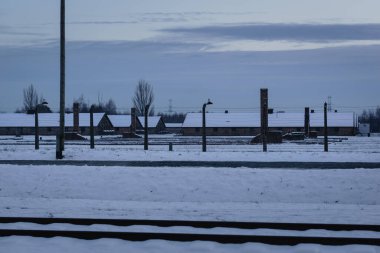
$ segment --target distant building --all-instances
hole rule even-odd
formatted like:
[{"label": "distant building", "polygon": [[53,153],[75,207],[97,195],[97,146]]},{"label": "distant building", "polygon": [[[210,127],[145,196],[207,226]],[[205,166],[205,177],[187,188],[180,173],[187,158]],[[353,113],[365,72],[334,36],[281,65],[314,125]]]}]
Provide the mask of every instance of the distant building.
[{"label": "distant building", "polygon": [[370,135],[370,124],[368,123],[359,123],[358,131],[360,135]]},{"label": "distant building", "polygon": [[179,134],[182,132],[182,124],[184,123],[165,123],[166,127],[166,130],[168,133]]},{"label": "distant building", "polygon": [[[127,133],[134,132],[132,129],[132,116],[130,115],[108,115],[109,118],[114,128],[115,133],[118,134],[122,134]],[[135,129],[142,129],[143,126],[142,125],[137,116],[136,118],[136,124]]]},{"label": "distant building", "polygon": [[[0,113],[0,135],[31,135],[35,134],[35,118],[34,114],[12,113]],[[74,126],[74,113],[65,113],[65,132],[77,132],[83,135],[90,135],[90,113],[79,113],[79,122],[77,127]],[[56,135],[59,131],[59,113],[39,113],[39,135]],[[113,126],[105,113],[94,113],[94,131],[96,135],[101,135],[113,130]]]},{"label": "distant building", "polygon": [[[166,131],[166,126],[161,116],[149,116],[148,119],[148,133],[155,134],[157,134],[162,133]],[[143,130],[145,125],[145,119],[143,116],[139,116],[138,118],[141,123],[142,127],[142,129],[137,129],[139,130]]]},{"label": "distant building", "polygon": [[[254,136],[260,133],[260,113],[230,113],[206,113],[206,134],[209,136]],[[268,115],[269,131],[274,130],[278,130],[283,132],[283,134],[291,132],[299,132],[304,131],[304,113],[275,113]],[[332,136],[348,136],[356,134],[357,124],[354,113],[344,113],[332,112],[328,114],[328,134]],[[188,136],[198,136],[202,134],[202,113],[188,113],[182,126],[183,135]],[[310,115],[310,131],[316,131],[318,135],[323,135],[324,119],[323,113],[318,113],[312,112]]]}]

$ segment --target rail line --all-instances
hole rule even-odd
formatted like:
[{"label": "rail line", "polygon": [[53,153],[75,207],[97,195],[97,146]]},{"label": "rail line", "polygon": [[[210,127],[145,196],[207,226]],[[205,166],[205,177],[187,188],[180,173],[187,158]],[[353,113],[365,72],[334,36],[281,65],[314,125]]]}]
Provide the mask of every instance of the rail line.
[{"label": "rail line", "polygon": [[[184,233],[167,233],[155,232],[151,233],[141,232],[113,232],[105,231],[49,230],[0,229],[0,236],[25,236],[44,237],[48,238],[57,236],[84,239],[89,239],[112,238],[133,241],[142,241],[156,239],[174,241],[210,241],[222,243],[242,243],[253,242],[277,245],[295,245],[303,243],[309,243],[327,245],[348,245],[352,244],[373,245],[380,246],[380,238],[346,237],[295,236],[249,235],[227,234]],[[77,225],[86,225],[101,224],[121,226],[142,225],[146,225],[162,227],[171,227],[178,226],[200,228],[213,228],[218,227],[248,229],[256,229],[260,228],[284,230],[294,230],[303,231],[313,229],[323,229],[333,231],[380,231],[380,225],[346,224],[327,224],[305,223],[279,223],[257,222],[237,222],[215,221],[197,221],[175,220],[145,220],[123,219],[110,219],[54,218],[14,217],[0,217],[0,223],[7,223],[24,222],[42,224],[67,223]]]}]

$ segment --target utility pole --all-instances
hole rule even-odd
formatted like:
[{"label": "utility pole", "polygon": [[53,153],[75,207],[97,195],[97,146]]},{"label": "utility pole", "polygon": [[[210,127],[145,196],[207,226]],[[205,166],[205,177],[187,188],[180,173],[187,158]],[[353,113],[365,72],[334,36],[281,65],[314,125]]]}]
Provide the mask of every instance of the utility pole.
[{"label": "utility pole", "polygon": [[39,148],[39,131],[38,114],[38,105],[37,103],[35,110],[35,150],[38,150]]},{"label": "utility pole", "polygon": [[93,116],[94,106],[92,105],[90,109],[90,148],[93,149],[94,149],[95,145],[94,144],[94,129]]},{"label": "utility pole", "polygon": [[325,101],[324,106],[324,151],[327,152],[328,152],[328,136],[327,115],[327,104]]},{"label": "utility pole", "polygon": [[261,133],[263,148],[263,152],[267,152],[267,144],[268,124],[268,89],[260,89],[261,112]]},{"label": "utility pole", "polygon": [[61,0],[60,13],[60,124],[58,138],[59,145],[56,145],[57,148],[56,153],[56,159],[63,159],[64,142],[65,114],[65,0]]}]

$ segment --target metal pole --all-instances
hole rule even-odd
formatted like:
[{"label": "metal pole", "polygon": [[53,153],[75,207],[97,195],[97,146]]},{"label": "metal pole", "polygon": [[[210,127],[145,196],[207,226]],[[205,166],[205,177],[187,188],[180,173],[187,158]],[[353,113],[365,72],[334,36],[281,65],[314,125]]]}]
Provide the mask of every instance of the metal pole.
[{"label": "metal pole", "polygon": [[206,119],[205,112],[206,104],[207,103],[203,104],[202,111],[202,151],[205,152],[206,152]]},{"label": "metal pole", "polygon": [[324,151],[327,152],[328,152],[328,136],[327,115],[327,104],[325,101],[324,106]]},{"label": "metal pole", "polygon": [[145,106],[144,115],[145,119],[144,126],[144,150],[148,150],[148,115],[149,105],[147,105]]},{"label": "metal pole", "polygon": [[263,148],[263,152],[267,152],[267,143],[268,123],[268,89],[262,89],[260,90],[261,110],[261,133]]},{"label": "metal pole", "polygon": [[38,114],[38,105],[36,105],[35,112],[35,150],[38,150],[39,148],[39,131]]},{"label": "metal pole", "polygon": [[90,111],[90,148],[93,149],[94,149],[94,130],[93,115],[93,106],[91,106]]},{"label": "metal pole", "polygon": [[65,118],[64,120],[65,114],[65,0],[61,0],[60,15],[60,114],[59,141],[60,145],[59,146],[57,145],[58,149],[56,152],[56,159],[62,159],[63,157],[64,143],[64,136]]}]

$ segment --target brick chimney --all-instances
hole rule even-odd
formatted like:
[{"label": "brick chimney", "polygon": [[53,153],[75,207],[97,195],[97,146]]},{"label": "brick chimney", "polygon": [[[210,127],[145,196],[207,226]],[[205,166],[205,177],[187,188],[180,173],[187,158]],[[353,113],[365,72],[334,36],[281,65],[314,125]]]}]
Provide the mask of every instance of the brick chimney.
[{"label": "brick chimney", "polygon": [[309,107],[305,107],[304,122],[304,126],[305,136],[309,137],[310,127],[310,118]]},{"label": "brick chimney", "polygon": [[79,103],[74,103],[73,106],[73,132],[75,132],[79,133]]},{"label": "brick chimney", "polygon": [[131,122],[130,131],[131,133],[135,133],[136,131],[136,122],[137,124],[136,120],[137,122],[136,117],[136,108],[131,108]]}]

